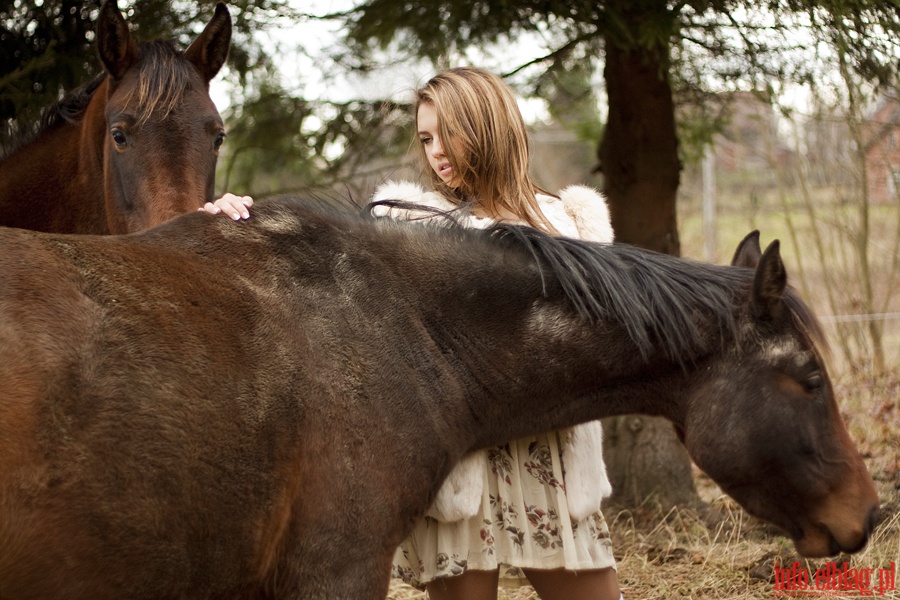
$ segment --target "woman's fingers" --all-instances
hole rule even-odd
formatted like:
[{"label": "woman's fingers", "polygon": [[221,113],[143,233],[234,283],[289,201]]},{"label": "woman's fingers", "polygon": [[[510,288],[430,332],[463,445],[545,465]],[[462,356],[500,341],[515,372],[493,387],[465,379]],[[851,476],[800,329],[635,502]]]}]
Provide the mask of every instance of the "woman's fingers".
[{"label": "woman's fingers", "polygon": [[212,202],[208,202],[200,209],[211,214],[216,214],[223,213],[235,220],[246,219],[250,217],[249,207],[253,205],[253,199],[249,196],[238,196],[230,193],[226,193],[220,198]]}]

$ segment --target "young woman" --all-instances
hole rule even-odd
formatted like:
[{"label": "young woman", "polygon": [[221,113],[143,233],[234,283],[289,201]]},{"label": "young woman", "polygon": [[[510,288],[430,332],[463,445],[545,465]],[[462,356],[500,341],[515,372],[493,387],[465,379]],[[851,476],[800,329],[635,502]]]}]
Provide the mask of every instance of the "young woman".
[{"label": "young woman", "polygon": [[[393,575],[427,592],[432,600],[496,600],[499,585],[530,583],[543,600],[617,600],[620,594],[608,528],[600,510],[601,500],[611,492],[602,457],[602,431],[598,421],[568,429],[523,439],[467,456],[451,473],[428,512],[396,552]],[[609,243],[613,237],[605,201],[595,190],[575,185],[553,195],[539,188],[529,175],[529,147],[526,129],[512,91],[499,77],[478,68],[462,67],[441,72],[416,91],[415,111],[417,135],[433,192],[408,182],[386,183],[376,191],[373,201],[396,200],[451,211],[465,226],[486,227],[497,221],[527,224],[550,233]],[[204,209],[236,218],[247,218],[252,199],[228,194]],[[378,216],[421,219],[424,211],[380,204],[373,209]]]}]

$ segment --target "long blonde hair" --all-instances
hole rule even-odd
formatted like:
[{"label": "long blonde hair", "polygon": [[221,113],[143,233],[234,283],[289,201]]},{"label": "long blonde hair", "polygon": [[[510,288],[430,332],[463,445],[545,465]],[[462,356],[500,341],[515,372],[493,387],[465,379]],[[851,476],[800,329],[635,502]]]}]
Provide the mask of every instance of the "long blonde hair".
[{"label": "long blonde hair", "polygon": [[423,103],[433,107],[438,117],[438,126],[444,152],[459,181],[458,187],[451,188],[429,167],[424,147],[420,144],[420,155],[433,187],[438,193],[459,204],[477,202],[488,215],[498,217],[507,212],[516,215],[527,224],[550,233],[558,233],[540,209],[536,197],[537,193],[548,194],[535,183],[529,173],[529,146],[527,130],[512,91],[501,78],[485,70],[472,67],[460,67],[442,71],[416,91],[415,116]]}]

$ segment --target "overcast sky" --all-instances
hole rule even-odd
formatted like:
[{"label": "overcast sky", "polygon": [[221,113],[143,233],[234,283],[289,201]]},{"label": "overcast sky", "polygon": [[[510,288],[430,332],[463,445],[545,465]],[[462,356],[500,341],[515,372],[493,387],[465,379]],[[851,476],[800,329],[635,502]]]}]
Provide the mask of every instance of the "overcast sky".
[{"label": "overcast sky", "polygon": [[[409,101],[415,88],[425,82],[435,72],[427,62],[406,63],[381,70],[376,74],[365,79],[328,68],[327,61],[320,59],[327,53],[327,49],[341,43],[342,33],[336,24],[305,19],[293,22],[284,21],[280,26],[274,26],[261,34],[263,42],[275,57],[286,89],[307,100],[393,99],[399,101]],[[458,64],[473,64],[501,73],[547,52],[545,43],[536,35],[528,40],[524,37],[480,53],[475,51],[458,59]],[[357,0],[291,0],[291,4],[301,12],[318,15],[344,11],[352,7]],[[211,82],[211,95],[220,111],[228,108],[230,86],[221,74]],[[546,111],[541,100],[519,100],[523,111],[529,121],[543,117]]]}]

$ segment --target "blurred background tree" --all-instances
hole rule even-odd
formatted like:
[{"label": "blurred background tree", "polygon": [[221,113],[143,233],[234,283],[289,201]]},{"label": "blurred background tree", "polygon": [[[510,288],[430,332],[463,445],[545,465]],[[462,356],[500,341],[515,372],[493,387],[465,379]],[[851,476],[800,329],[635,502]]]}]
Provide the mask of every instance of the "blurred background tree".
[{"label": "blurred background tree", "polygon": [[[302,190],[335,182],[339,176],[358,165],[378,138],[380,151],[388,155],[400,137],[385,126],[403,110],[388,103],[355,100],[316,102],[303,99],[301,90],[286,90],[278,63],[284,60],[263,34],[270,30],[285,29],[306,17],[296,10],[290,0],[234,0],[227,2],[233,23],[233,36],[226,69],[218,76],[228,81],[232,103],[222,112],[228,124],[228,141],[220,170],[220,187],[237,192],[263,191],[269,193]],[[6,0],[0,4],[0,155],[10,149],[10,142],[38,125],[43,109],[103,71],[94,48],[94,24],[102,0]],[[136,2],[118,1],[129,27],[142,39],[171,39],[185,49],[211,17],[216,1],[143,0]]]},{"label": "blurred background tree", "polygon": [[[97,0],[6,0],[0,4],[0,140],[9,139],[10,131],[37,123],[43,108],[58,100],[64,92],[83,84],[102,71],[94,46],[94,26],[101,2]],[[251,74],[270,67],[271,59],[256,40],[256,34],[263,26],[295,16],[286,0],[237,0],[229,3],[234,29],[229,59],[230,74],[235,84],[245,86]],[[122,7],[126,20],[139,37],[146,39],[173,39],[184,49],[211,18],[215,2],[188,3],[171,0],[144,0]]]}]

